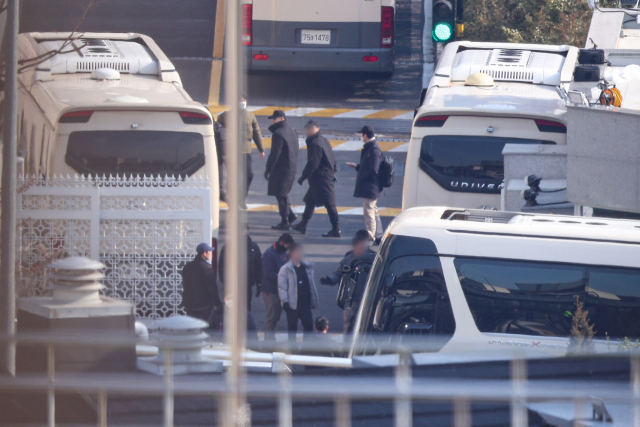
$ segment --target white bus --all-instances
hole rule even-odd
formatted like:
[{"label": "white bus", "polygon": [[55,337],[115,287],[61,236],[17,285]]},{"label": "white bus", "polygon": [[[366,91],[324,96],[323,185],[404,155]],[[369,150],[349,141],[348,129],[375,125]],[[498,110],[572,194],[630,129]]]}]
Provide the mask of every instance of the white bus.
[{"label": "white bus", "polygon": [[500,190],[504,175],[502,150],[505,144],[566,144],[566,105],[558,90],[569,88],[578,53],[578,48],[563,46],[462,42],[453,42],[445,47],[414,120],[405,174],[403,196],[403,209],[421,206],[456,206],[472,208],[489,205],[495,207],[500,207]]},{"label": "white bus", "polygon": [[[156,176],[208,178],[211,186],[211,226],[213,243],[217,241],[219,218],[218,176],[212,116],[209,111],[190,97],[182,86],[180,78],[173,65],[152,39],[142,34],[82,33],[58,54],[19,75],[18,141],[20,150],[24,155],[24,174],[42,177],[88,175],[127,177],[134,176]],[[18,46],[20,59],[35,58],[61,48],[71,33],[25,33],[19,35]]]},{"label": "white bus", "polygon": [[295,0],[243,0],[242,8],[243,26],[242,42],[245,46],[248,70],[271,70],[366,71],[390,74],[394,71],[395,19],[395,0],[315,0],[311,2],[302,2]]},{"label": "white bus", "polygon": [[462,351],[521,350],[532,353],[564,354],[568,348],[570,331],[578,300],[583,303],[595,332],[594,349],[598,351],[616,351],[617,340],[640,339],[640,222],[553,215],[543,215],[438,207],[426,207],[406,210],[391,223],[372,267],[355,323],[354,348],[369,353],[382,341],[392,344],[406,338],[432,343],[431,351]]}]

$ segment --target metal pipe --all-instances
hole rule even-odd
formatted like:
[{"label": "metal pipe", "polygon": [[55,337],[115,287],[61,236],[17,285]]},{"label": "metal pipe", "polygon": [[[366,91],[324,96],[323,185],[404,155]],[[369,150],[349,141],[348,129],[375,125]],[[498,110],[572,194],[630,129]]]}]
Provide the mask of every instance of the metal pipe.
[{"label": "metal pipe", "polygon": [[[16,225],[17,151],[17,82],[18,53],[17,48],[18,24],[18,0],[8,0],[5,33],[3,43],[3,51],[5,63],[4,103],[2,136],[3,144],[2,175],[1,184],[2,191],[0,233],[1,237],[0,251],[2,263],[0,269],[0,322],[1,332],[11,335],[15,334],[15,267]],[[8,342],[2,345],[2,363],[12,375],[15,375],[15,344]]]},{"label": "metal pipe", "polygon": [[49,385],[47,396],[48,403],[47,422],[47,427],[55,427],[55,363],[54,348],[51,343],[47,348],[47,373]]},{"label": "metal pipe", "polygon": [[97,423],[99,427],[107,427],[107,396],[106,392],[102,391],[98,393],[98,408],[97,412],[98,418],[98,423]]},{"label": "metal pipe", "polygon": [[231,362],[226,378],[229,389],[225,411],[226,415],[224,425],[228,427],[244,427],[247,423],[248,413],[244,388],[245,376],[243,358],[246,336],[246,245],[247,241],[244,232],[246,228],[245,213],[241,208],[244,204],[246,189],[245,185],[244,142],[243,122],[244,116],[239,109],[240,96],[244,72],[242,65],[240,22],[240,0],[229,0],[226,6],[225,63],[225,101],[231,108],[227,117],[227,151],[228,181],[227,194],[229,206],[226,217],[225,298],[230,299],[232,304],[225,305],[224,334],[231,354]]},{"label": "metal pipe", "polygon": [[173,427],[174,421],[174,405],[173,382],[173,354],[171,349],[166,349],[164,356],[165,357],[164,364],[165,371],[164,373],[165,387],[163,399],[163,409],[164,427]]}]

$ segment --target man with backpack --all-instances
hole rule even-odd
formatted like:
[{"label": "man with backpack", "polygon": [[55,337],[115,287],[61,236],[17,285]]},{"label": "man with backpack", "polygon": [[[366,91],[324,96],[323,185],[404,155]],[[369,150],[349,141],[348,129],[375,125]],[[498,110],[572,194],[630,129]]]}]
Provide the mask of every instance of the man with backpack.
[{"label": "man with backpack", "polygon": [[382,185],[379,178],[379,170],[384,160],[381,149],[377,142],[372,126],[364,126],[359,132],[364,143],[359,164],[347,161],[347,165],[357,170],[357,174],[354,195],[354,197],[363,199],[363,212],[365,223],[365,227],[369,234],[369,238],[378,245],[383,235],[383,229],[377,206],[377,200],[384,194]]}]

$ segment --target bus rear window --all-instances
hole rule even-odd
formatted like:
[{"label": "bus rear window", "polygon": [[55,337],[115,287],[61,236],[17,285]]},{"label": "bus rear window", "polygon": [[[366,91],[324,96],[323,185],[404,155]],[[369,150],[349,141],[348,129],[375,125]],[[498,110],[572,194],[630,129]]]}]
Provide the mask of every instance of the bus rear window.
[{"label": "bus rear window", "polygon": [[175,177],[191,175],[204,166],[205,158],[203,137],[200,133],[160,131],[84,131],[70,133],[65,161],[79,173],[120,176],[127,175],[166,175]]},{"label": "bus rear window", "polygon": [[420,168],[444,188],[450,191],[499,193],[499,186],[504,178],[504,162],[502,154],[505,144],[555,144],[551,141],[511,138],[468,136],[432,135],[423,138],[420,159]]}]

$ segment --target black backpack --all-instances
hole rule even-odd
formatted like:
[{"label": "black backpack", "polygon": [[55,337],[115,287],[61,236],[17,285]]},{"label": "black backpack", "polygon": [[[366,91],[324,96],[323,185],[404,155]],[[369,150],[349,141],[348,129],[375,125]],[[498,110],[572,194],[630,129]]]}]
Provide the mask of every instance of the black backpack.
[{"label": "black backpack", "polygon": [[379,167],[378,176],[380,186],[384,188],[389,188],[393,184],[394,176],[394,160],[389,155],[383,158],[383,159]]}]

